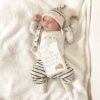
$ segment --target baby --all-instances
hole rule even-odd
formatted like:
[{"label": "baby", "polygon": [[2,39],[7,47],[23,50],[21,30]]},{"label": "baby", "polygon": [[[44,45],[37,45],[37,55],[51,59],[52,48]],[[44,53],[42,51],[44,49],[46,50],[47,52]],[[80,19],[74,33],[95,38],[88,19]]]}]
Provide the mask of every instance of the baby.
[{"label": "baby", "polygon": [[[33,17],[33,21],[31,23],[30,27],[30,31],[33,35],[33,49],[34,53],[36,56],[36,61],[35,65],[34,65],[31,73],[34,84],[38,85],[38,88],[39,86],[41,92],[46,92],[47,88],[47,83],[49,78],[51,78],[56,79],[54,78],[60,79],[62,84],[67,92],[71,93],[72,89],[72,83],[74,79],[75,75],[74,74],[74,69],[70,67],[65,59],[64,50],[64,46],[66,39],[68,43],[74,42],[73,41],[73,35],[74,33],[71,26],[70,25],[66,27],[64,26],[66,22],[65,17],[62,11],[62,8],[54,8],[46,13],[42,16],[38,14]],[[42,47],[46,47],[44,46],[54,42],[57,42],[61,55],[63,58],[66,66],[66,70],[63,71],[54,75],[51,77],[48,76],[45,71],[43,62],[39,54],[39,49]],[[69,19],[72,20],[74,20],[78,21],[78,17],[77,16],[73,16]]]}]

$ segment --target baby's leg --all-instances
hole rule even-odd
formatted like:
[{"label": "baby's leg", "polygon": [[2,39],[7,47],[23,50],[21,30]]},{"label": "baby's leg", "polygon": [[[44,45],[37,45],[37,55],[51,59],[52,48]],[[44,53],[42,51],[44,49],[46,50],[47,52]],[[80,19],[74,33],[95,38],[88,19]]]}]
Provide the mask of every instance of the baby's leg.
[{"label": "baby's leg", "polygon": [[69,97],[73,97],[73,90],[72,92],[73,88],[72,83],[74,79],[75,75],[74,77],[74,72],[73,68],[69,67],[67,67],[67,70],[63,72],[60,76],[61,82],[64,87],[66,91],[69,96]]},{"label": "baby's leg", "polygon": [[72,99],[74,96],[73,92],[73,88],[72,83],[67,83],[62,79],[60,79],[63,86],[65,88],[67,97],[71,99],[69,100],[73,100]]},{"label": "baby's leg", "polygon": [[40,92],[43,93],[47,91],[47,83],[48,79],[45,72],[43,65],[41,60],[37,60],[35,65],[34,65],[31,73],[33,81],[35,85],[36,86],[37,86]]},{"label": "baby's leg", "polygon": [[[66,70],[63,72],[62,73],[60,76],[60,78],[66,86],[67,83],[68,86],[71,85],[75,77],[74,75],[74,71],[73,68],[72,68],[68,66],[67,65],[67,70]],[[70,88],[67,90],[70,91]]]},{"label": "baby's leg", "polygon": [[71,94],[72,92],[72,83],[74,79],[75,75],[74,77],[74,72],[73,68],[69,67],[66,63],[67,70],[64,71],[57,74],[52,77],[55,78],[59,78],[60,79],[62,84],[64,87],[66,91],[66,92]]}]

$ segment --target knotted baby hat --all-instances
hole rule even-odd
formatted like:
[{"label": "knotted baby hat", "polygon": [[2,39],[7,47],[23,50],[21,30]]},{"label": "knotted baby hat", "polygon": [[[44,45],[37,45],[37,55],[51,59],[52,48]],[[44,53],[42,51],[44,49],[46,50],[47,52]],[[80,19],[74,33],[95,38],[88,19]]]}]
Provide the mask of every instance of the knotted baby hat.
[{"label": "knotted baby hat", "polygon": [[56,19],[56,22],[61,26],[59,27],[63,28],[65,21],[64,13],[62,11],[63,8],[65,8],[65,4],[64,6],[51,9],[51,10],[44,14],[43,13],[42,20],[45,16],[49,16],[52,17],[55,21]]}]

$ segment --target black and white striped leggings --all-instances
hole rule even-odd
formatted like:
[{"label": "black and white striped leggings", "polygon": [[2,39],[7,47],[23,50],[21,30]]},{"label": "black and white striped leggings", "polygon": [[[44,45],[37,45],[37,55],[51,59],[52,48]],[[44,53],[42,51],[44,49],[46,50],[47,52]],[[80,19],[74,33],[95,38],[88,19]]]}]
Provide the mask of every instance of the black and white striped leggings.
[{"label": "black and white striped leggings", "polygon": [[[48,81],[48,78],[45,72],[42,61],[41,60],[37,60],[35,65],[34,65],[31,73],[34,84],[42,84]],[[53,76],[52,78],[59,78],[65,82],[66,83],[71,83],[73,81],[74,77],[74,72],[73,68],[69,67],[68,66],[66,63],[67,70],[59,73]]]}]

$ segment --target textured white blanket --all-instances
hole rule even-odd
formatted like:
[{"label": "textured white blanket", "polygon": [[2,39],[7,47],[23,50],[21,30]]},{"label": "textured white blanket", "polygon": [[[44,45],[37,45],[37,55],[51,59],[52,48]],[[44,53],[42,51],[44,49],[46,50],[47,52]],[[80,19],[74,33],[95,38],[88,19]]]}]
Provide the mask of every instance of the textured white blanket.
[{"label": "textured white blanket", "polygon": [[[90,79],[90,59],[88,41],[89,33],[90,13],[91,0],[0,0],[0,100],[91,100],[90,95]],[[34,60],[34,57],[31,52],[32,38],[32,36],[29,31],[29,24],[33,14],[37,13],[38,12],[42,14],[44,10],[46,12],[49,8],[57,6],[61,4],[66,4],[70,10],[66,11],[66,16],[68,13],[67,17],[73,14],[78,15],[80,15],[80,20],[81,30],[77,36],[76,34],[75,40],[76,38],[75,43],[71,44],[73,45],[68,45],[67,48],[66,54],[68,58],[67,58],[71,66],[75,69],[75,73],[77,78],[75,82],[73,84],[74,89],[73,90],[74,96],[72,99],[68,98],[66,93],[63,87],[59,81],[57,80],[52,80],[54,79],[49,80],[48,92],[44,94],[38,94],[37,89],[35,88],[30,75],[30,72],[32,68]]]}]

